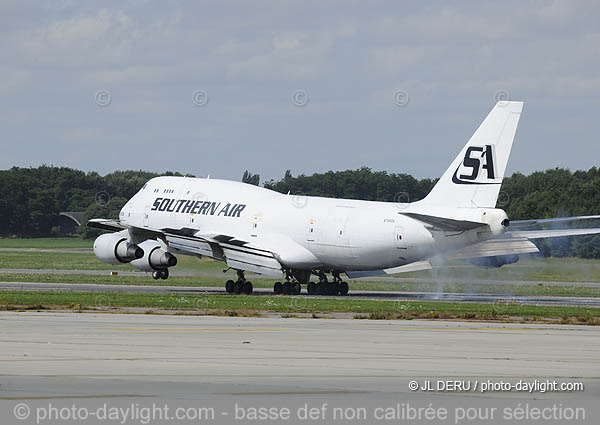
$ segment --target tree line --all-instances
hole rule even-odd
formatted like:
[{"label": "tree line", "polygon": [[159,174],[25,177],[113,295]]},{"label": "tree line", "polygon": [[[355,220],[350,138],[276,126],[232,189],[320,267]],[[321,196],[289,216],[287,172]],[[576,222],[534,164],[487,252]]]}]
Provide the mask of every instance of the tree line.
[{"label": "tree line", "polygon": [[[95,172],[88,172],[62,167],[43,166],[35,168],[14,168],[0,171],[0,237],[38,237],[55,235],[58,231],[56,225],[58,214],[64,211],[85,211],[85,219],[102,217],[117,218],[120,210],[129,198],[135,194],[147,180],[160,175],[183,175],[175,172],[155,173],[143,171],[119,171],[102,176]],[[497,207],[505,209],[511,219],[546,218],[561,216],[599,214],[600,210],[600,170],[594,167],[586,171],[572,171],[558,168],[525,175],[518,172],[504,179]],[[278,192],[316,196],[395,202],[412,202],[424,198],[437,181],[433,179],[417,179],[407,174],[388,173],[364,167],[356,170],[337,171],[295,176],[288,169],[282,179],[264,182],[264,187]],[[600,236],[585,236],[544,240],[537,243],[545,256],[577,256],[585,258],[600,258]],[[249,184],[260,185],[260,175],[246,171],[240,179]],[[96,233],[82,226],[79,232],[85,237],[93,237]],[[599,222],[581,222],[577,226],[600,226]]]}]

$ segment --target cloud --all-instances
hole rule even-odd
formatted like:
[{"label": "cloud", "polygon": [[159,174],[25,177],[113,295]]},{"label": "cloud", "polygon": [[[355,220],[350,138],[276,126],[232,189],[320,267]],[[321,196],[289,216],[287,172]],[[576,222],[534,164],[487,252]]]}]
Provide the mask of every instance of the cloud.
[{"label": "cloud", "polygon": [[[0,158],[0,167],[50,162],[91,169],[136,168],[164,169],[165,164],[199,175],[205,167],[232,179],[251,166],[264,177],[279,177],[289,167],[296,173],[361,165],[434,177],[447,166],[446,162],[492,104],[497,90],[506,90],[513,98],[527,101],[519,134],[535,146],[536,134],[544,134],[545,154],[514,157],[514,167],[523,171],[554,166],[553,157],[569,163],[572,168],[596,165],[596,135],[600,130],[594,115],[600,104],[600,30],[600,6],[595,2],[548,1],[452,4],[442,1],[425,4],[377,1],[373,4],[355,1],[257,2],[182,3],[178,2],[110,1],[99,4],[67,0],[44,3],[9,0],[0,3],[0,49],[5,59],[0,67],[1,118],[0,137],[11,142],[11,154]],[[123,153],[106,162],[84,147],[92,142]],[[94,94],[100,89],[110,91],[113,103],[103,109],[95,105]],[[307,89],[310,101],[302,108],[293,105],[291,95],[296,89]],[[191,95],[198,89],[206,90],[211,101],[203,108],[194,106]],[[396,90],[407,90],[411,102],[401,109],[392,102]],[[577,153],[570,153],[563,140],[577,127]],[[80,140],[82,148],[67,156],[60,150]],[[179,150],[171,156],[156,155],[173,142]],[[40,145],[58,147],[53,150],[35,148]]]}]

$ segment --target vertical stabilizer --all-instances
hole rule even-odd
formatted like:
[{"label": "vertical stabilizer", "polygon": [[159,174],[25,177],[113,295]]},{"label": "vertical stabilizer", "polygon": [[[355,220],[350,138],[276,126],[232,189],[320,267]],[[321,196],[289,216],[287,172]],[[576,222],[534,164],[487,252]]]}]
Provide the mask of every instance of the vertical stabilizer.
[{"label": "vertical stabilizer", "polygon": [[495,208],[523,105],[523,102],[509,102],[503,101],[497,103],[425,199],[421,203],[453,207],[472,207]]}]

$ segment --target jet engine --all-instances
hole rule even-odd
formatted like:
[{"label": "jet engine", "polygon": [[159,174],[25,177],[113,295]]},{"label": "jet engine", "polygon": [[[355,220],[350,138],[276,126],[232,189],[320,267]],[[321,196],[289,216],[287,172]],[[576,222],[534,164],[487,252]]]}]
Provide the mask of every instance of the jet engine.
[{"label": "jet engine", "polygon": [[494,256],[474,258],[469,260],[472,264],[480,267],[489,268],[497,268],[507,264],[511,264],[516,263],[519,259],[518,255],[513,254],[509,255]]},{"label": "jet engine", "polygon": [[168,277],[168,268],[177,265],[177,258],[169,252],[165,251],[160,243],[155,240],[150,240],[150,239],[141,243],[139,247],[143,249],[144,253],[142,257],[131,262],[132,266],[140,270],[148,272],[154,272],[152,276],[156,279],[160,278],[165,279]]},{"label": "jet engine", "polygon": [[117,265],[130,262],[143,257],[144,255],[144,250],[137,245],[129,242],[128,239],[128,233],[126,230],[120,232],[100,235],[94,242],[93,250],[95,254],[102,262],[113,265]]}]

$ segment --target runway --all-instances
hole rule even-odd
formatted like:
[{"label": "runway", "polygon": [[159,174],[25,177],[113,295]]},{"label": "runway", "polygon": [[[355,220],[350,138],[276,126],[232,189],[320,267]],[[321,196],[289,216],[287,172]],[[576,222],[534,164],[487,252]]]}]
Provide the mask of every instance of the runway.
[{"label": "runway", "polygon": [[[305,293],[305,288],[303,288],[303,297],[354,299],[365,299],[399,301],[435,301],[458,302],[485,303],[505,302],[529,305],[581,306],[590,307],[600,307],[600,298],[588,297],[532,296],[497,294],[440,293],[426,292],[367,291],[361,290],[351,290],[347,296],[310,296]],[[173,294],[207,294],[228,296],[223,287],[177,286],[161,286],[93,284],[59,283],[0,282],[0,290],[49,291],[94,292],[103,293],[107,292]],[[264,288],[255,288],[252,296],[258,296],[273,295],[273,290]]]},{"label": "runway", "polygon": [[[359,423],[382,423],[374,418],[376,408],[401,406],[447,408],[451,417],[460,407],[512,409],[527,404],[543,408],[554,406],[585,409],[585,419],[577,423],[597,423],[600,411],[597,401],[600,395],[600,327],[472,323],[415,320],[411,321],[386,321],[162,316],[144,315],[0,312],[0,405],[4,423],[35,423],[35,416],[49,407],[87,409],[135,406],[148,409],[167,404],[171,415],[176,408],[213,408],[213,423],[282,423],[274,420],[257,421],[235,420],[240,408],[262,407],[289,408],[293,417],[285,423],[357,423],[352,419],[333,420],[334,408],[349,415],[363,408],[368,416]],[[559,392],[483,391],[472,388],[468,391],[443,391],[409,390],[409,382],[414,380],[420,385],[451,381],[508,383],[544,381],[583,383],[583,391]],[[325,411],[325,416],[311,421],[299,419],[297,415],[305,406]],[[29,409],[28,421],[17,420],[13,412],[24,409]],[[452,421],[414,421],[410,423],[456,423]],[[91,418],[83,423],[107,423]],[[124,423],[141,423],[139,418]],[[491,423],[512,423],[505,421],[484,421]]]}]

